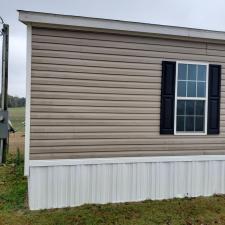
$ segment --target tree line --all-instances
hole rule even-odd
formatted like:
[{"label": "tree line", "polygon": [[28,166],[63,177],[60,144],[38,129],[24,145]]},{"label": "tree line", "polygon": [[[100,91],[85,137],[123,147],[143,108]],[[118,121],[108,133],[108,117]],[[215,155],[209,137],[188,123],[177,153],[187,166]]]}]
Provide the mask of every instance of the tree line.
[{"label": "tree line", "polygon": [[[15,107],[24,107],[25,105],[26,99],[24,97],[20,97],[8,95],[8,107],[12,108]],[[1,94],[0,96],[0,101],[1,99]]]}]

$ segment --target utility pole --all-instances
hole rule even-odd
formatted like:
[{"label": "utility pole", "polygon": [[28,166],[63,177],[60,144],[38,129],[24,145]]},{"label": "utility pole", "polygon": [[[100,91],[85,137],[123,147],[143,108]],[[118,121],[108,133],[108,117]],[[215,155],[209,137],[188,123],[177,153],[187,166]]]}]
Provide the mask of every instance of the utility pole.
[{"label": "utility pole", "polygon": [[8,131],[8,61],[9,41],[9,26],[8,24],[4,24],[3,20],[0,18],[2,21],[3,27],[1,33],[3,37],[2,54],[2,77],[1,84],[2,82],[1,93],[1,98],[0,117],[0,163],[4,163],[6,160],[7,147]]}]

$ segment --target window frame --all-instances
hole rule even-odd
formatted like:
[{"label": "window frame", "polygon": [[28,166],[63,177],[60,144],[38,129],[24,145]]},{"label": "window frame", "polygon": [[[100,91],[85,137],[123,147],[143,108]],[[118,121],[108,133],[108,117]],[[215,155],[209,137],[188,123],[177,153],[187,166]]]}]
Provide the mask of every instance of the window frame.
[{"label": "window frame", "polygon": [[[209,73],[209,63],[193,61],[176,61],[176,65],[175,84],[175,93],[174,112],[174,134],[177,135],[207,135],[208,113],[208,91]],[[206,67],[206,93],[205,97],[178,97],[177,95],[178,77],[178,65],[181,64],[188,64],[201,65],[205,65]],[[195,132],[181,131],[177,131],[177,126],[176,128],[177,122],[177,101],[180,100],[204,100],[205,102],[205,110],[204,117],[205,115],[204,122],[204,131],[202,132],[199,131]]]}]

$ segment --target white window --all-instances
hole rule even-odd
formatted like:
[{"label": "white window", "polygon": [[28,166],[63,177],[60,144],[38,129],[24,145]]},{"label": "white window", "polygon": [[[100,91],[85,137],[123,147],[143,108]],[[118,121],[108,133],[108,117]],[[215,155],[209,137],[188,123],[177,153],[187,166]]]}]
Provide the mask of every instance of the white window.
[{"label": "white window", "polygon": [[207,134],[207,122],[208,84],[208,64],[203,63],[183,62],[177,62],[176,69],[176,82],[175,99],[174,133],[186,135],[191,134]]}]

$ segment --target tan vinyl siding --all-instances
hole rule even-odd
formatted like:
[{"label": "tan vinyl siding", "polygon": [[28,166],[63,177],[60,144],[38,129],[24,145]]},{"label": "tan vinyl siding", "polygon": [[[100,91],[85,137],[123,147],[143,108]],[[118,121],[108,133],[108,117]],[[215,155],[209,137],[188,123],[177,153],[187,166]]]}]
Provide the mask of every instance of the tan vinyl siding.
[{"label": "tan vinyl siding", "polygon": [[[93,33],[88,32],[41,28],[32,28],[32,62],[31,95],[31,147],[30,151],[31,159],[49,159],[95,157],[144,156],[171,155],[220,154],[225,154],[225,45],[190,41],[174,40],[160,38],[131,36],[115,34]],[[160,113],[161,71],[162,60],[187,60],[214,63],[222,65],[221,112],[220,135],[188,136],[159,135]]]}]

